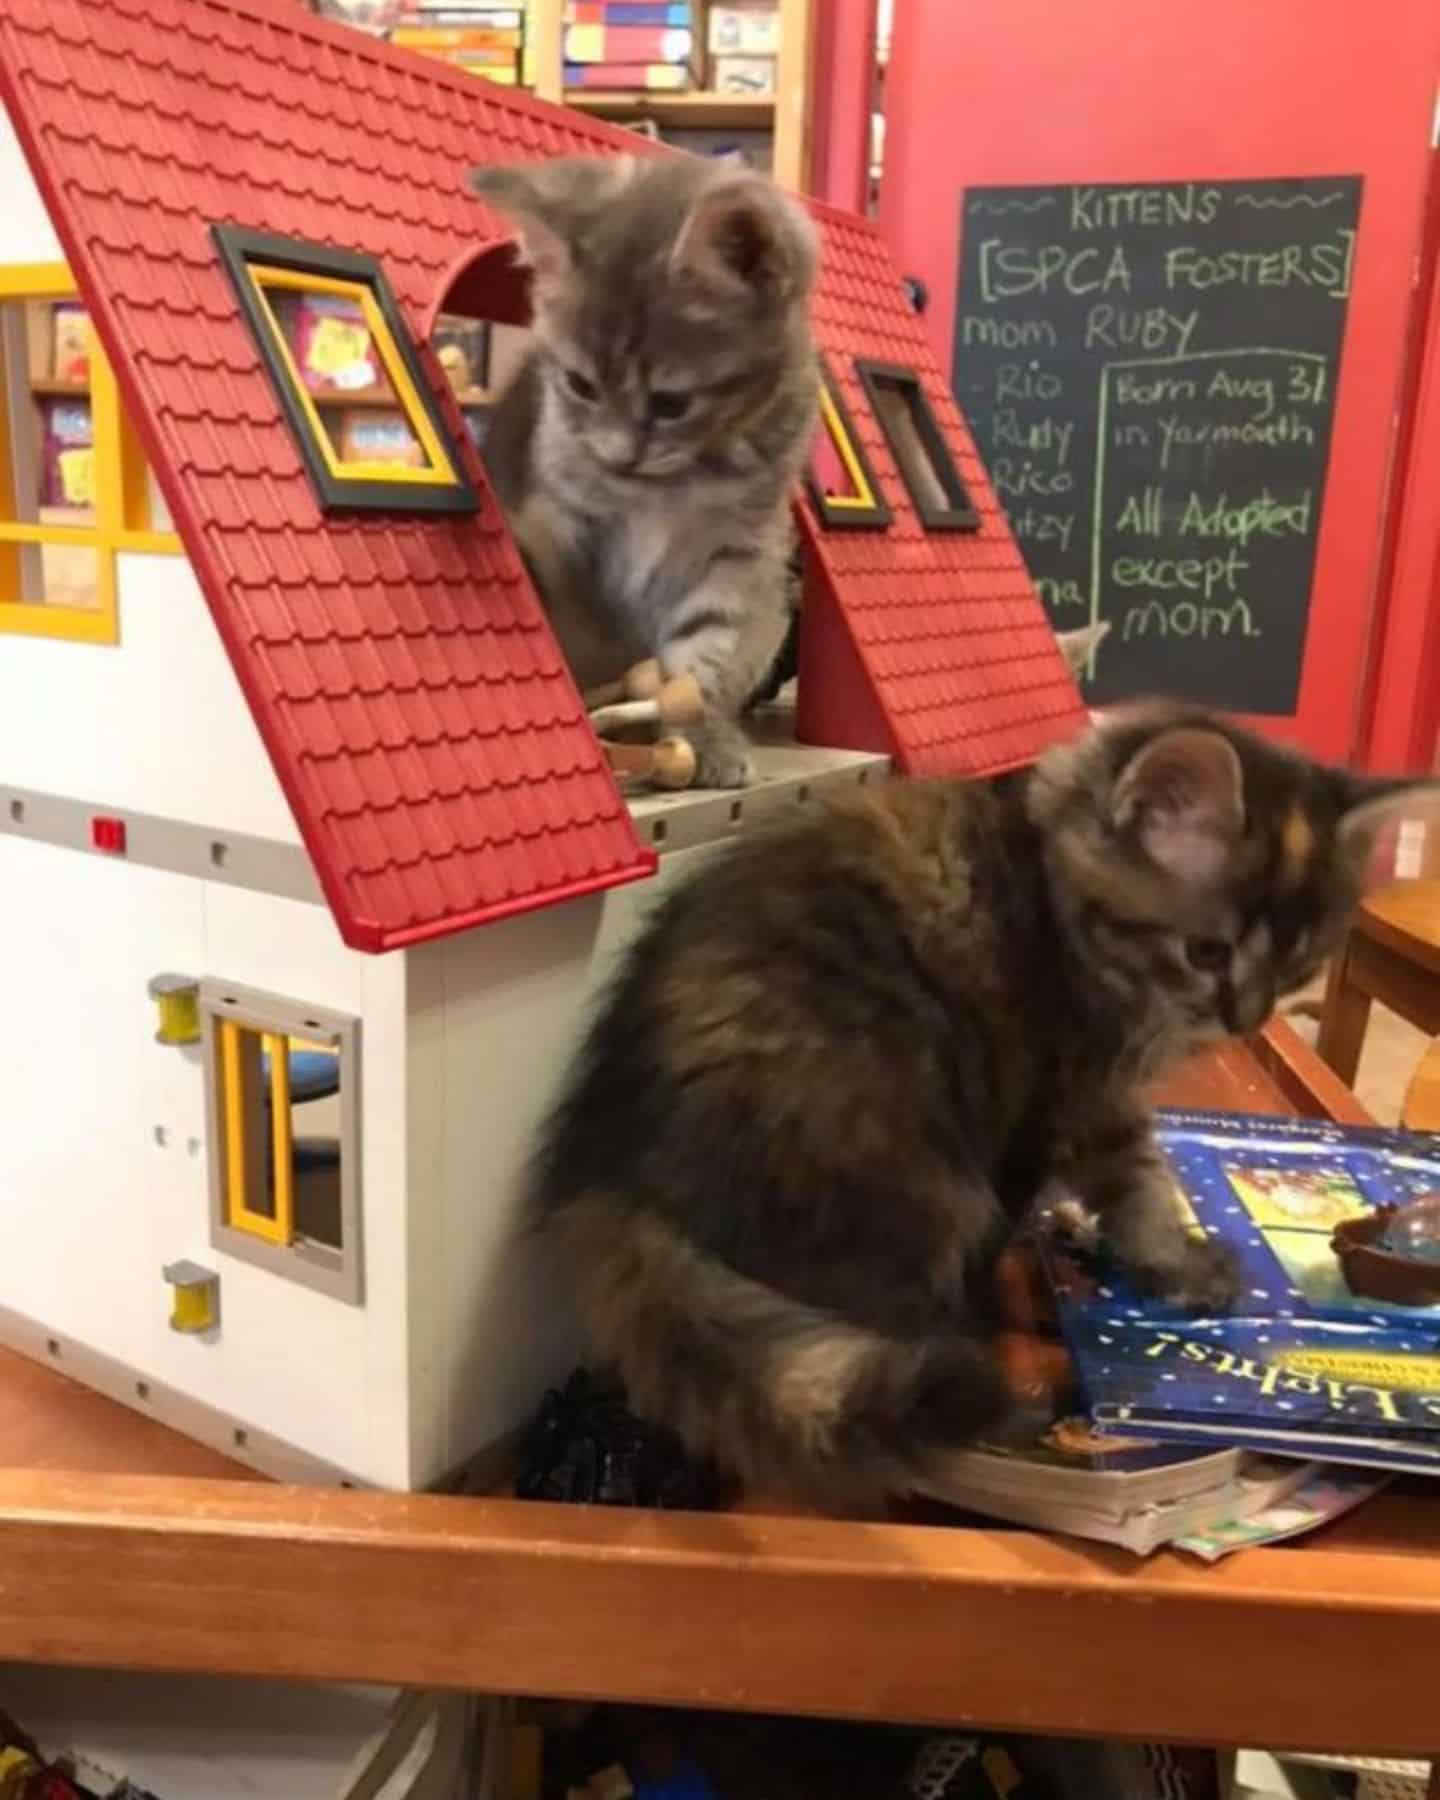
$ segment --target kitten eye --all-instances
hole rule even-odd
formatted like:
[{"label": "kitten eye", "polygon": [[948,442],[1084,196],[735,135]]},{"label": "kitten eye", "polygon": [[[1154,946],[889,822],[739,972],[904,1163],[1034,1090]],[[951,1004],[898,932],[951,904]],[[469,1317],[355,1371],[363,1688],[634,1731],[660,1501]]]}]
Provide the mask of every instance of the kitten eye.
[{"label": "kitten eye", "polygon": [[1187,940],[1185,946],[1187,961],[1198,971],[1209,973],[1221,973],[1229,967],[1233,949],[1226,940],[1215,938],[1197,938]]},{"label": "kitten eye", "polygon": [[576,370],[565,370],[566,385],[573,396],[585,402],[594,402],[598,396],[594,383]]},{"label": "kitten eye", "polygon": [[689,392],[673,391],[657,391],[650,394],[648,406],[651,417],[658,421],[674,421],[683,417],[689,410],[693,397]]}]

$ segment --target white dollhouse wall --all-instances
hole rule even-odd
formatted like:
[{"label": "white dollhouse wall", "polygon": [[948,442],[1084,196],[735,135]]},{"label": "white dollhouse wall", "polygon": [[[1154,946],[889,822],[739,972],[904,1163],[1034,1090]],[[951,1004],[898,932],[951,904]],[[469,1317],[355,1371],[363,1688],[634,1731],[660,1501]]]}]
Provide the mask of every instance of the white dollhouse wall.
[{"label": "white dollhouse wall", "polygon": [[523,1229],[522,1197],[525,1166],[537,1128],[554,1098],[597,995],[622,951],[664,892],[714,852],[714,845],[665,856],[657,876],[408,952],[410,1191],[431,1196],[431,1204],[412,1210],[412,1485],[419,1486],[505,1434],[532,1411],[545,1384],[564,1378],[581,1348],[564,1281],[555,1279],[542,1250]]},{"label": "white dollhouse wall", "polygon": [[[407,1427],[404,962],[347,950],[325,907],[36,841],[8,817],[16,793],[61,797],[101,812],[132,813],[296,846],[299,835],[186,558],[120,554],[118,646],[0,634],[0,1288],[0,1338],[46,1355],[167,1418],[187,1399],[220,1413],[220,1442],[244,1457],[249,1439],[271,1435],[362,1479],[403,1486],[408,1473]],[[362,1022],[362,1174],[365,1305],[353,1307],[220,1253],[210,1246],[205,1093],[199,1049],[160,1046],[147,981],[162,970],[212,977],[356,1015]],[[0,116],[0,263],[50,263],[64,258],[6,121]],[[162,1264],[187,1258],[220,1271],[220,1330],[200,1337],[174,1333]]]}]

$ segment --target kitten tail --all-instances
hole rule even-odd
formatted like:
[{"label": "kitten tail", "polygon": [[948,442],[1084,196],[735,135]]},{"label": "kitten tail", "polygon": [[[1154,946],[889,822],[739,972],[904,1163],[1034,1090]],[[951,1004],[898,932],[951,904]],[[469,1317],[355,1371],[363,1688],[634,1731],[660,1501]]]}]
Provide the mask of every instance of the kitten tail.
[{"label": "kitten tail", "polygon": [[586,1196],[564,1205],[549,1222],[573,1270],[585,1325],[597,1357],[617,1370],[636,1413],[674,1429],[694,1457],[712,1461],[760,1493],[793,1495],[825,1509],[880,1509],[886,1496],[923,1487],[951,1453],[1015,1410],[999,1364],[982,1341],[957,1334],[901,1341],[812,1307],[740,1274],[684,1239],[662,1217],[605,1196]]}]

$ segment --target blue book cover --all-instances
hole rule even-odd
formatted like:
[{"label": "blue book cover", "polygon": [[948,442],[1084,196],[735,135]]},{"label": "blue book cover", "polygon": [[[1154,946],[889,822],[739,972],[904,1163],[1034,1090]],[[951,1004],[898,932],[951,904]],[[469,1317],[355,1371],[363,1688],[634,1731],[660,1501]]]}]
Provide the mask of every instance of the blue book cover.
[{"label": "blue book cover", "polygon": [[[1113,1264],[1052,1245],[1046,1251],[1064,1331],[1091,1420],[1103,1432],[1317,1457],[1384,1468],[1440,1472],[1440,1304],[1413,1304],[1377,1297],[1375,1271],[1356,1265],[1352,1246],[1398,1208],[1440,1193],[1440,1136],[1261,1117],[1171,1111],[1159,1114],[1156,1131],[1189,1227],[1227,1241],[1239,1259],[1243,1287],[1232,1316],[1204,1318],[1133,1292]],[[1421,1262],[1422,1278],[1440,1295],[1440,1262]],[[1440,1244],[1430,1239],[1428,1255],[1440,1258]]]},{"label": "blue book cover", "polygon": [[689,28],[693,22],[692,9],[689,0],[603,0],[601,14],[602,22],[611,25],[622,26],[626,25],[667,28]]}]

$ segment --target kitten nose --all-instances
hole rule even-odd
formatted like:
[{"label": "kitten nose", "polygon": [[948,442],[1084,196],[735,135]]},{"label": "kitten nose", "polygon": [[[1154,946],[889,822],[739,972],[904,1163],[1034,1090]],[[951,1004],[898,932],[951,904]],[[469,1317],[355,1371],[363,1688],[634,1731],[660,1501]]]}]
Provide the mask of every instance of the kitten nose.
[{"label": "kitten nose", "polygon": [[594,447],[597,457],[607,468],[619,472],[624,472],[635,467],[640,457],[641,444],[634,434],[621,430],[614,429],[597,433],[594,440]]}]

